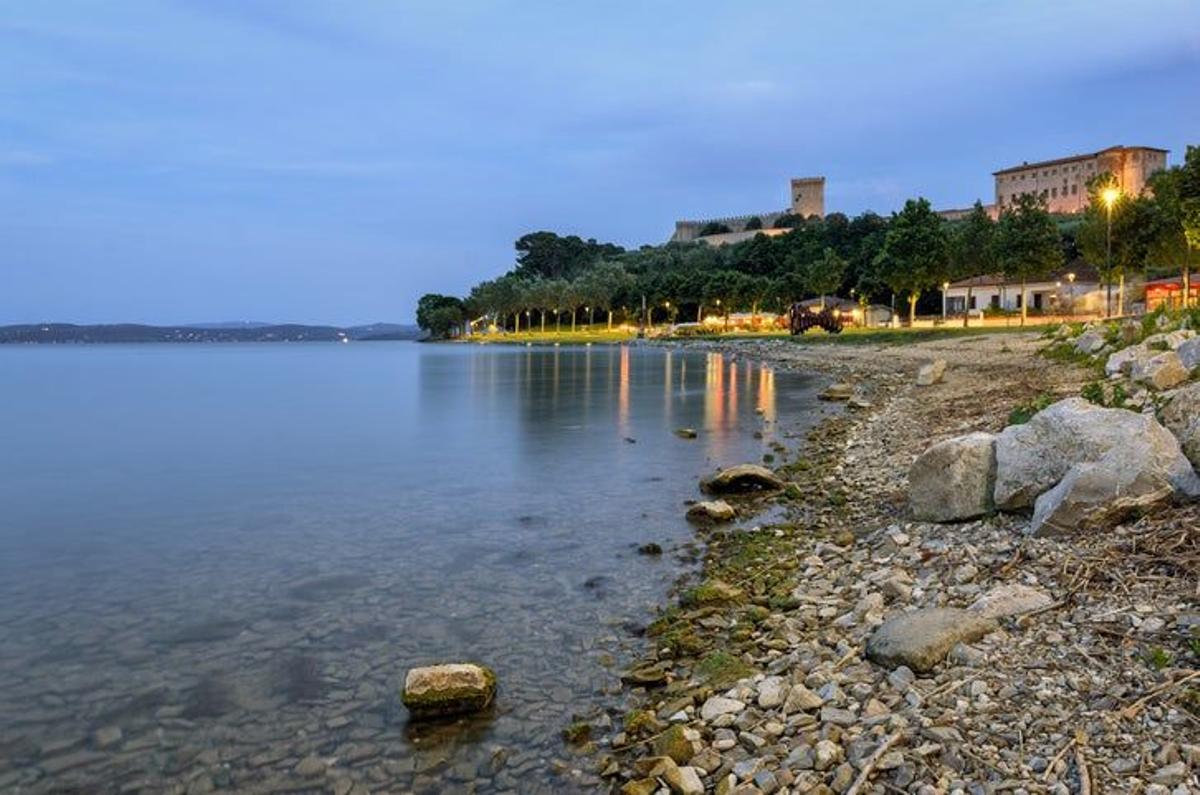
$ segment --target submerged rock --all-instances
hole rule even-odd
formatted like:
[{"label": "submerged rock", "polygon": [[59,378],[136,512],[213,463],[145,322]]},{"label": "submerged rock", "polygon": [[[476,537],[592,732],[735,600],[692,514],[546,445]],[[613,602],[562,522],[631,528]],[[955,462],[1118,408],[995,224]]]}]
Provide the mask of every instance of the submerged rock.
[{"label": "submerged rock", "polygon": [[866,657],[879,664],[891,668],[903,665],[917,672],[928,672],[941,662],[958,642],[970,643],[995,630],[997,626],[995,621],[966,610],[950,608],[929,608],[899,615],[887,621],[875,630],[866,646]]},{"label": "submerged rock", "polygon": [[706,479],[700,484],[703,491],[714,494],[735,494],[759,491],[775,491],[784,488],[784,482],[768,468],[754,464],[742,464],[725,469]]},{"label": "submerged rock", "polygon": [[916,379],[917,386],[931,386],[942,381],[947,362],[943,359],[938,359],[923,365],[919,368]]},{"label": "submerged rock", "polygon": [[683,428],[675,429],[675,435],[683,439],[694,439],[698,438],[698,433],[696,429],[692,428],[688,428]]},{"label": "submerged rock", "polygon": [[496,678],[494,672],[485,666],[471,663],[455,663],[416,668],[408,670],[401,699],[414,718],[425,718],[477,712],[487,707],[493,700],[496,688]]},{"label": "submerged rock", "polygon": [[724,500],[698,502],[689,507],[686,516],[691,521],[702,524],[718,523],[732,521],[735,516],[735,510]]},{"label": "submerged rock", "polygon": [[943,522],[968,519],[992,512],[996,469],[995,436],[987,433],[973,433],[937,443],[921,454],[911,466],[909,474],[909,501],[914,518],[923,521]]}]

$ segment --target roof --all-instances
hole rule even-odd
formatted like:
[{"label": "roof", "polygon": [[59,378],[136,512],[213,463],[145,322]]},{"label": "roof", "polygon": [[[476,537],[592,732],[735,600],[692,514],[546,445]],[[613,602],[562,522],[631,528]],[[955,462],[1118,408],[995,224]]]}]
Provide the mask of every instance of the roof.
[{"label": "roof", "polygon": [[[1065,282],[1069,281],[1068,274],[1075,273],[1075,284],[1099,284],[1100,278],[1096,270],[1081,260],[1074,260],[1069,266],[1056,270],[1041,278],[1030,280],[1030,283]],[[950,283],[949,289],[959,289],[992,286],[1018,286],[1020,282],[1011,280],[1001,273],[993,273],[968,278]]]},{"label": "roof", "polygon": [[1071,156],[1048,160],[1024,163],[1020,165],[1009,167],[993,172],[993,177],[1009,173],[1044,167],[1055,166],[1080,160],[1094,158],[1106,153],[1128,149],[1148,150],[1166,153],[1170,150],[1156,147],[1144,146],[1127,147],[1122,145],[1116,145],[1094,152],[1079,154]]}]

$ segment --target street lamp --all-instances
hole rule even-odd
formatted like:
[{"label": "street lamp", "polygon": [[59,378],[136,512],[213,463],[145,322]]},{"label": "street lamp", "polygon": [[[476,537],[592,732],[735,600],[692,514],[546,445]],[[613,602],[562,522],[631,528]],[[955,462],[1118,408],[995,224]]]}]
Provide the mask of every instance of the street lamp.
[{"label": "street lamp", "polygon": [[1068,272],[1067,277],[1069,284],[1069,311],[1072,318],[1074,313],[1074,297],[1073,286],[1077,275],[1073,272]]},{"label": "street lamp", "polygon": [[942,319],[944,323],[947,318],[947,293],[949,286],[949,282],[945,280],[942,284],[943,302]]},{"label": "street lamp", "polygon": [[1112,292],[1112,210],[1113,206],[1120,195],[1119,189],[1111,185],[1102,191],[1101,196],[1106,206],[1106,216],[1107,220],[1106,233],[1106,266],[1107,282],[1106,313],[1111,318]]}]

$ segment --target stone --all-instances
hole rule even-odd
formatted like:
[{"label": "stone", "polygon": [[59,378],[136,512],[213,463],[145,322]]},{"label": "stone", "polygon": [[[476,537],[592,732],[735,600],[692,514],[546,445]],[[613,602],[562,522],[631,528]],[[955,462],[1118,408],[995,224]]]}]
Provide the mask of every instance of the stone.
[{"label": "stone", "polygon": [[1038,413],[1025,424],[1009,426],[995,438],[996,478],[993,501],[1000,510],[1018,510],[1032,506],[1038,496],[1060,482],[1075,464],[1098,461],[1111,450],[1127,450],[1135,446],[1147,447],[1147,460],[1178,490],[1191,493],[1200,486],[1190,464],[1183,455],[1175,438],[1152,417],[1124,410],[1099,407],[1082,398],[1071,398],[1057,402]]},{"label": "stone", "polygon": [[654,795],[659,787],[658,781],[653,778],[645,778],[627,782],[621,787],[620,791],[621,795]]},{"label": "stone", "polygon": [[1200,337],[1192,337],[1181,344],[1176,350],[1178,356],[1183,367],[1190,372],[1196,370],[1200,365]]},{"label": "stone", "polygon": [[928,608],[898,615],[886,621],[873,632],[866,646],[866,656],[878,664],[891,668],[903,665],[916,672],[928,672],[941,662],[956,643],[976,640],[997,629],[996,622],[966,610],[951,608]]},{"label": "stone", "polygon": [[945,440],[930,447],[915,460],[909,471],[909,503],[914,518],[920,521],[946,522],[973,518],[992,512],[994,505],[996,462],[995,448],[996,436],[980,432]]},{"label": "stone", "polygon": [[1182,783],[1188,779],[1188,770],[1187,766],[1184,762],[1180,761],[1163,766],[1154,773],[1152,780],[1154,783],[1166,786],[1174,786]]},{"label": "stone", "polygon": [[1188,380],[1190,374],[1188,369],[1184,367],[1178,354],[1173,351],[1167,351],[1148,359],[1136,361],[1131,370],[1131,378],[1136,382],[1141,383],[1160,391],[1166,390],[1176,386]]},{"label": "stone", "polygon": [[776,491],[784,488],[784,482],[769,469],[760,465],[752,464],[742,464],[724,469],[702,482],[701,487],[705,492],[713,494],[738,494],[762,491]]},{"label": "stone", "polygon": [[117,745],[123,740],[123,733],[120,727],[112,726],[107,726],[98,729],[94,732],[92,737],[94,746],[101,751]]},{"label": "stone", "polygon": [[819,709],[825,701],[821,697],[808,688],[801,684],[795,684],[789,691],[783,706],[784,715],[802,711],[811,711]]},{"label": "stone", "polygon": [[853,396],[854,390],[853,385],[846,383],[835,383],[830,385],[818,395],[819,399],[827,401],[847,401]]},{"label": "stone", "polygon": [[843,750],[840,745],[829,740],[821,740],[815,745],[813,767],[819,771],[825,771],[837,764],[843,757]]},{"label": "stone", "polygon": [[1053,603],[1052,597],[1044,591],[1018,583],[1006,583],[994,587],[974,602],[968,610],[984,618],[997,619],[1017,616],[1047,607]]},{"label": "stone", "polygon": [[757,704],[763,708],[773,708],[783,703],[788,693],[787,684],[783,678],[776,676],[772,676],[764,679],[759,685]]},{"label": "stone", "polygon": [[732,506],[723,500],[697,502],[690,506],[686,514],[687,519],[699,524],[721,523],[731,521],[735,518],[735,512]]},{"label": "stone", "polygon": [[682,765],[687,763],[695,754],[694,746],[686,734],[686,729],[680,725],[673,725],[654,740],[653,746],[655,755],[669,757],[678,764]]},{"label": "stone", "polygon": [[696,429],[688,427],[683,428],[679,428],[674,431],[675,435],[683,439],[694,439],[698,438],[698,433]]},{"label": "stone", "polygon": [[701,718],[705,721],[711,721],[722,715],[738,713],[745,709],[745,703],[738,700],[720,696],[712,696],[701,706]]},{"label": "stone", "polygon": [[647,542],[647,543],[640,545],[637,549],[638,554],[649,556],[657,556],[663,554],[663,549],[661,545],[655,542]]},{"label": "stone", "polygon": [[1129,374],[1136,363],[1153,357],[1156,352],[1143,345],[1134,345],[1111,353],[1105,364],[1105,373],[1110,377],[1116,377]]},{"label": "stone", "polygon": [[925,387],[934,385],[942,381],[946,366],[946,361],[939,358],[923,365],[919,368],[916,379],[917,386]]},{"label": "stone", "polygon": [[298,763],[293,771],[298,775],[305,778],[310,778],[322,775],[326,769],[326,763],[318,757],[314,756],[307,756]]},{"label": "stone", "polygon": [[1076,339],[1073,345],[1075,352],[1086,355],[1095,355],[1106,346],[1106,340],[1104,330],[1099,328],[1094,328],[1086,331]]},{"label": "stone", "polygon": [[689,766],[677,767],[673,773],[669,771],[663,776],[672,792],[678,795],[704,795],[704,786],[696,769]]},{"label": "stone", "polygon": [[489,667],[472,663],[454,663],[415,668],[408,670],[401,699],[413,718],[421,718],[477,712],[489,706],[494,698],[496,689],[496,676]]},{"label": "stone", "polygon": [[1195,467],[1200,467],[1200,383],[1194,383],[1176,390],[1167,396],[1167,401],[1161,412],[1162,423],[1177,439],[1184,454]]}]

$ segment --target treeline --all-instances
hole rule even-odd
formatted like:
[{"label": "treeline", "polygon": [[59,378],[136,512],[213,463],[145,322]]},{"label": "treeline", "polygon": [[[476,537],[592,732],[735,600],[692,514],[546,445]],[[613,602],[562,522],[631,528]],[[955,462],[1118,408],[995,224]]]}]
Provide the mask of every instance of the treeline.
[{"label": "treeline", "polygon": [[[925,198],[912,199],[888,218],[870,212],[851,218],[835,212],[822,219],[784,216],[775,224],[786,234],[761,234],[736,244],[714,247],[702,242],[674,243],[631,250],[612,244],[542,231],[526,235],[516,241],[516,265],[503,276],[477,284],[466,297],[428,294],[419,299],[417,323],[435,336],[455,335],[483,322],[514,331],[555,328],[602,319],[606,324],[638,318],[647,322],[700,321],[706,312],[781,311],[796,300],[829,295],[851,296],[860,303],[906,301],[910,323],[915,318],[922,295],[936,296],[936,288],[944,282],[999,272],[1020,283],[1037,279],[1080,259],[1096,268],[1109,284],[1136,270],[1187,274],[1200,246],[1200,147],[1188,147],[1185,164],[1153,175],[1149,190],[1140,196],[1120,195],[1112,174],[1098,175],[1089,185],[1090,207],[1079,216],[1050,216],[1043,196],[1026,194],[1007,206],[995,221],[978,201],[965,218],[950,222],[935,213]],[[1111,259],[1108,249],[1111,212]]]}]

